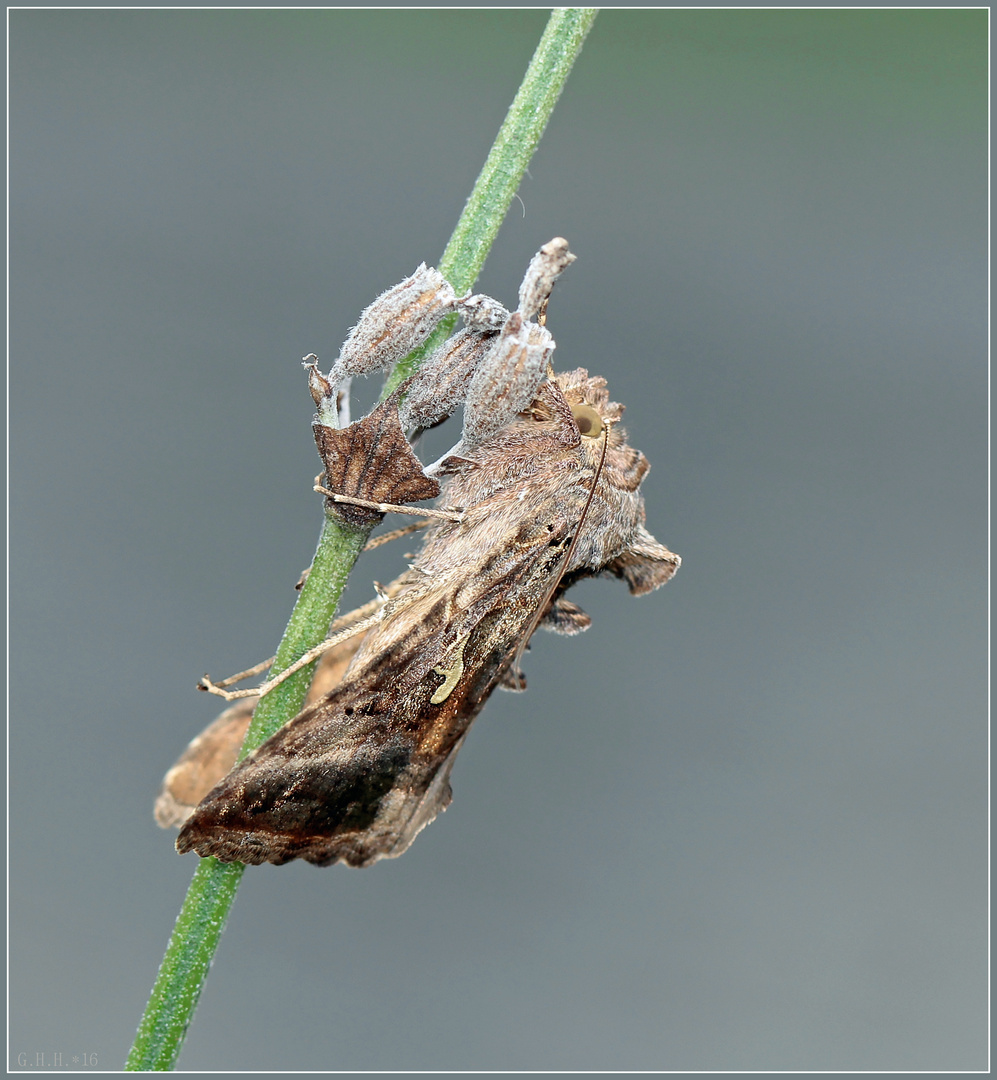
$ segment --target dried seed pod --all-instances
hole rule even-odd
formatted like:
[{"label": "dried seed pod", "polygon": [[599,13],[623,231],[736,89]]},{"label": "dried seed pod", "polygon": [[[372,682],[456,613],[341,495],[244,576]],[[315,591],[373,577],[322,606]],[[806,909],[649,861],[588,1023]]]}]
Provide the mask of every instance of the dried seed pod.
[{"label": "dried seed pod", "polygon": [[531,319],[543,312],[557,278],[577,258],[569,251],[567,239],[556,237],[541,248],[531,261],[519,291],[519,311],[525,319]]},{"label": "dried seed pod", "polygon": [[399,410],[402,427],[408,429],[415,427],[427,428],[439,423],[451,415],[465,399],[467,386],[485,355],[497,339],[497,333],[485,333],[466,327],[448,339],[425,360],[406,388],[404,400]]},{"label": "dried seed pod", "polygon": [[500,330],[505,324],[509,317],[510,313],[500,302],[484,294],[476,294],[465,299],[457,301],[457,308],[466,326],[483,332]]},{"label": "dried seed pod", "polygon": [[469,382],[464,409],[463,450],[469,450],[497,431],[530,405],[539,386],[545,376],[555,344],[550,332],[535,323],[525,322],[520,313],[513,313]]},{"label": "dried seed pod", "polygon": [[439,272],[422,263],[412,276],[382,294],[364,310],[358,322],[349,333],[330,376],[330,381],[335,385],[348,377],[369,373],[387,367],[425,342],[440,319],[455,309],[456,297],[453,288]]}]

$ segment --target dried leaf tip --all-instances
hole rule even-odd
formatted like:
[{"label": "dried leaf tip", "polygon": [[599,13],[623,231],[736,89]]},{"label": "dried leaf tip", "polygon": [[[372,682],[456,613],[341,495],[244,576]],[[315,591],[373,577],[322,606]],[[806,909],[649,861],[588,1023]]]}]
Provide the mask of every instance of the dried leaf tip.
[{"label": "dried leaf tip", "polygon": [[307,370],[308,385],[311,396],[316,406],[321,408],[326,401],[333,397],[333,388],[329,381],[320,372],[318,368],[318,355],[311,353],[302,358],[302,366]]},{"label": "dried leaf tip", "polygon": [[318,355],[311,353],[303,358],[302,363],[307,372],[309,391],[318,411],[315,419],[319,423],[334,427],[342,426],[339,407],[340,397],[336,389],[318,369]]},{"label": "dried leaf tip", "polygon": [[577,258],[569,250],[568,241],[562,237],[556,237],[541,247],[531,261],[519,291],[519,311],[527,320],[542,314],[550,297],[554,285],[559,276]]}]

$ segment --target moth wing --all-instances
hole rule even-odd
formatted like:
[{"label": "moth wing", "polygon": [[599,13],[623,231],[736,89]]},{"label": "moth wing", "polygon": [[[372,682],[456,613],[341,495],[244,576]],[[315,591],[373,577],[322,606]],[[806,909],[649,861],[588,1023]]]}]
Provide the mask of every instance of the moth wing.
[{"label": "moth wing", "polygon": [[538,624],[538,628],[564,635],[575,635],[588,629],[592,622],[591,617],[576,604],[562,596],[553,600]]},{"label": "moth wing", "polygon": [[380,858],[401,855],[418,833],[451,802],[450,773],[464,734],[434,753],[413,752],[412,742],[375,716],[347,718],[340,711],[332,715],[320,705],[299,715],[224,777],[196,808],[177,836],[177,850],[230,861],[283,864],[298,857],[322,866],[341,861],[353,866],[367,866]]},{"label": "moth wing", "polygon": [[606,565],[605,571],[626,581],[632,595],[642,595],[664,585],[675,573],[681,564],[681,558],[656,539],[641,525],[631,546],[615,559]]},{"label": "moth wing", "polygon": [[253,714],[258,698],[246,698],[224,711],[198,735],[191,741],[176,762],[165,775],[154,808],[155,818],[160,827],[181,826],[204,797],[233,767]]},{"label": "moth wing", "polygon": [[446,810],[452,800],[450,777],[455,760],[466,736],[462,736],[449,753],[421,796],[410,796],[406,801],[406,805],[399,807],[397,839],[386,857],[395,857],[402,854],[411,844],[417,835],[442,812]]},{"label": "moth wing", "polygon": [[[192,740],[164,777],[154,808],[155,821],[163,828],[182,826],[195,808],[234,766],[259,699],[255,696],[243,699],[223,712]],[[362,634],[344,641],[330,649],[320,659],[305,705],[309,705],[318,700],[339,683],[363,640]],[[343,620],[350,619],[355,615],[352,611]]]}]

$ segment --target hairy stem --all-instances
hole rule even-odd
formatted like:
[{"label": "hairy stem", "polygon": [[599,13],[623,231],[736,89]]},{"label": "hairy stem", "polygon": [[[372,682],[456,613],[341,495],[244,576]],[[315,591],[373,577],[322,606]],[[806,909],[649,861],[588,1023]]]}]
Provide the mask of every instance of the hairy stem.
[{"label": "hairy stem", "polygon": [[[513,102],[495,140],[437,268],[460,295],[473,287],[544,130],[569,74],[596,17],[597,9],[554,9]],[[457,316],[452,315],[442,321],[425,344],[398,363],[385,385],[385,396],[416,370],[421,360],[428,355],[452,332]]]},{"label": "hairy stem", "polygon": [[[552,14],[520,88],[497,137],[438,267],[460,293],[470,288],[479,275],[488,252],[596,14],[596,9],[555,9]],[[224,864],[207,857],[198,864],[125,1067],[130,1071],[170,1070],[176,1062],[245,867],[240,863]],[[277,652],[270,677],[278,674],[326,636],[347,576],[371,530],[351,529],[327,512],[311,572],[303,587]],[[241,753],[244,757],[295,715],[303,705],[315,664],[293,675],[263,699],[257,707]],[[392,388],[415,369],[419,360],[450,332],[450,327],[441,327],[428,344],[401,362],[389,382]]]}]

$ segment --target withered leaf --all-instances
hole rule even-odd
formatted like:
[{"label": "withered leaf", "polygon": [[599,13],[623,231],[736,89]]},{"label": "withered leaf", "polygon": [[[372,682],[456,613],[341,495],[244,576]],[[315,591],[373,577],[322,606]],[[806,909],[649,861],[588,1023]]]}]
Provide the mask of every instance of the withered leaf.
[{"label": "withered leaf", "polygon": [[[361,420],[340,430],[317,422],[312,424],[315,441],[324,465],[325,486],[336,493],[378,503],[405,504],[436,497],[440,490],[438,482],[427,476],[406,438],[399,421],[397,395],[392,395]],[[346,519],[358,524],[365,524],[378,516],[377,512],[328,499],[328,503]]]}]

